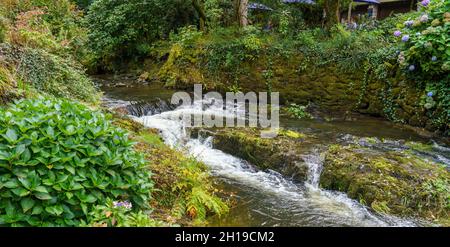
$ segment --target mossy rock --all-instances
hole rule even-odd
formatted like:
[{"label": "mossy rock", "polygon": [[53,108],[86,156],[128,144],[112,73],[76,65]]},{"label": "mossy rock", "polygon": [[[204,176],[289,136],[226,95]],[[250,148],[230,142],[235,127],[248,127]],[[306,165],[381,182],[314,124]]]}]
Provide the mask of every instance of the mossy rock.
[{"label": "mossy rock", "polygon": [[419,217],[438,222],[447,222],[450,214],[450,174],[442,164],[432,162],[407,152],[392,151],[388,152],[380,152],[353,145],[346,146],[332,145],[326,153],[323,172],[321,176],[320,184],[322,188],[341,191],[347,193],[349,197],[357,200],[370,207],[377,212],[402,216]]},{"label": "mossy rock", "polygon": [[263,170],[270,169],[281,173],[281,174],[291,178],[295,181],[301,182],[307,180],[308,166],[304,162],[301,154],[308,152],[314,138],[305,134],[290,130],[280,130],[278,136],[274,138],[261,138],[259,129],[249,128],[225,128],[221,129],[211,130],[214,136],[213,143],[214,148],[218,149],[231,154],[248,161]]}]

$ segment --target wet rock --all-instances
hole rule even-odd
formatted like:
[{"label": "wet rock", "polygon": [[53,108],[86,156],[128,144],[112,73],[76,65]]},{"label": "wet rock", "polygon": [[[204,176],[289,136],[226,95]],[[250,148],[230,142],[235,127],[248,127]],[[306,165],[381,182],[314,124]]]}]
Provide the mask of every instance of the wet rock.
[{"label": "wet rock", "polygon": [[308,166],[304,161],[304,154],[308,152],[310,148],[312,137],[298,132],[287,130],[281,130],[279,135],[275,138],[269,139],[261,138],[259,130],[246,128],[226,129],[207,130],[214,136],[213,143],[214,148],[221,150],[246,160],[258,167],[264,170],[273,170],[278,172],[285,176],[289,177],[298,182],[306,181],[308,174]]},{"label": "wet rock", "polygon": [[148,81],[150,77],[150,76],[149,72],[145,72],[143,73],[139,76],[139,77],[137,81],[140,83],[143,83],[148,82]]},{"label": "wet rock", "polygon": [[114,85],[114,87],[125,87],[128,85],[124,83],[116,83],[112,85]]},{"label": "wet rock", "polygon": [[347,193],[349,197],[353,198],[370,207],[377,212],[405,216],[423,217],[429,220],[447,221],[450,214],[449,202],[450,194],[450,174],[442,164],[436,163],[406,151],[379,151],[355,145],[344,146],[340,145],[332,145],[326,153],[320,184],[322,188],[341,191]]}]

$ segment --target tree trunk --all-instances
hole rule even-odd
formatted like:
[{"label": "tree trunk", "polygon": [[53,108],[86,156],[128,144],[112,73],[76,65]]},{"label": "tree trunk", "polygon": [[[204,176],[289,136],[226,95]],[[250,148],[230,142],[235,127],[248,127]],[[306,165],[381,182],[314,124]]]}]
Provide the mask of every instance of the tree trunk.
[{"label": "tree trunk", "polygon": [[198,14],[199,16],[200,21],[199,26],[200,31],[205,31],[206,27],[206,15],[203,6],[200,2],[200,0],[192,0],[192,3],[194,8]]},{"label": "tree trunk", "polygon": [[335,22],[340,23],[340,0],[336,0],[335,3],[335,7],[334,5],[335,11],[335,13],[336,17],[335,17],[337,21]]},{"label": "tree trunk", "polygon": [[244,27],[248,25],[248,0],[237,0],[237,5],[236,3],[237,10],[237,14],[239,25],[242,27]]},{"label": "tree trunk", "polygon": [[340,0],[325,0],[324,3],[324,8],[326,17],[325,24],[327,28],[330,28],[336,24],[340,22]]},{"label": "tree trunk", "polygon": [[351,16],[353,3],[352,0],[349,4],[348,10],[347,23],[351,23]]}]

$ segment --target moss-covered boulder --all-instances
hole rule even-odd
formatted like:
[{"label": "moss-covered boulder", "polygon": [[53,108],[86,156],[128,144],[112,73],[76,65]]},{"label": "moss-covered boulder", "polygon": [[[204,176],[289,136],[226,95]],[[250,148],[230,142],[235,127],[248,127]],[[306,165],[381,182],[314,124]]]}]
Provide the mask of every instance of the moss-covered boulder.
[{"label": "moss-covered boulder", "polygon": [[333,144],[325,154],[324,168],[321,177],[320,184],[323,188],[345,192],[350,197],[357,200],[378,212],[403,216],[421,217],[431,220],[435,220],[445,224],[449,223],[450,207],[450,174],[444,165],[421,158],[410,152],[402,151],[379,152],[355,145],[342,146]]},{"label": "moss-covered boulder", "polygon": [[261,169],[271,169],[291,178],[296,181],[306,181],[308,173],[308,166],[304,161],[302,155],[309,150],[310,146],[314,140],[314,138],[305,134],[289,130],[280,130],[279,135],[275,138],[261,138],[259,130],[250,128],[225,128],[212,131],[214,136],[213,143],[214,148],[218,149],[236,156],[250,162]]}]

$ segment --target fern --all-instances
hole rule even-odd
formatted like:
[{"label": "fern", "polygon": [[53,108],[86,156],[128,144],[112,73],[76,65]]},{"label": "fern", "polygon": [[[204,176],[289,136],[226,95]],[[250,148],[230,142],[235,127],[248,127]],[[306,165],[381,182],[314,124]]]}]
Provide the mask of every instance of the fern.
[{"label": "fern", "polygon": [[220,216],[225,213],[229,210],[227,205],[218,197],[213,195],[209,192],[204,190],[204,188],[200,187],[194,187],[191,192],[188,198],[187,207],[187,214],[193,218],[202,219],[206,218],[208,212],[211,212]]}]

